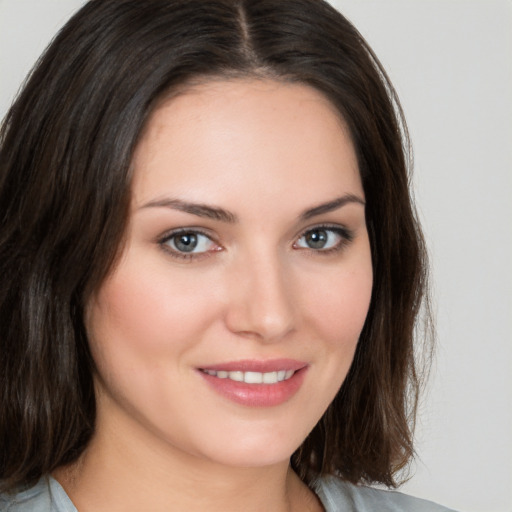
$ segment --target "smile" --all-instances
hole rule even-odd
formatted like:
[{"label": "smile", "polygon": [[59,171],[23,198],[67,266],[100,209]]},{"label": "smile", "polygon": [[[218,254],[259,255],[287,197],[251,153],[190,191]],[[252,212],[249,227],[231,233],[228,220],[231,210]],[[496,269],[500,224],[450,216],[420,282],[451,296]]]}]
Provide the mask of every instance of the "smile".
[{"label": "smile", "polygon": [[275,384],[289,379],[294,375],[295,371],[293,370],[282,370],[267,372],[245,371],[205,370],[201,370],[211,376],[221,379],[229,379],[238,382],[243,382],[247,384]]},{"label": "smile", "polygon": [[305,362],[291,359],[275,359],[271,360],[241,360],[216,364],[197,368],[199,374],[210,388],[221,396],[241,405],[251,407],[270,407],[283,404],[289,400],[298,392],[301,387],[309,368],[309,364]]}]

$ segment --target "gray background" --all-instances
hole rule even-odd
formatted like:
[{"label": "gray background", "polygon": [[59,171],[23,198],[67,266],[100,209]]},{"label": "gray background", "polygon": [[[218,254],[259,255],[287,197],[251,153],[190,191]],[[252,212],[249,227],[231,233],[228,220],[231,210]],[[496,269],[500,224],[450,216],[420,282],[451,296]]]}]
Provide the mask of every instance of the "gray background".
[{"label": "gray background", "polygon": [[[430,250],[433,268],[434,300],[438,329],[438,353],[429,391],[422,404],[418,434],[418,460],[413,478],[403,487],[405,492],[431,499],[465,512],[510,512],[512,508],[512,285],[512,208],[511,204],[512,142],[512,2],[505,0],[332,0],[333,4],[352,20],[372,46],[388,71],[399,93],[407,116],[415,150],[415,183],[416,195]],[[82,4],[82,0],[0,0],[0,113],[2,117],[28,71],[55,32],[75,9]]]}]

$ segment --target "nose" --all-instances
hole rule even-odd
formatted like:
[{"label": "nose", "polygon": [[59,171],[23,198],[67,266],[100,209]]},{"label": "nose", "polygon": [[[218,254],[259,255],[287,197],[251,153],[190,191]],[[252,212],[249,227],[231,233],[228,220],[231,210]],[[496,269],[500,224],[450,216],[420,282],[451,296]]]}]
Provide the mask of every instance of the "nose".
[{"label": "nose", "polygon": [[268,343],[279,341],[295,329],[294,300],[291,277],[284,264],[274,255],[262,255],[261,253],[250,258],[241,259],[236,265],[236,269],[231,268],[228,290],[229,303],[226,315],[226,324],[232,332]]}]

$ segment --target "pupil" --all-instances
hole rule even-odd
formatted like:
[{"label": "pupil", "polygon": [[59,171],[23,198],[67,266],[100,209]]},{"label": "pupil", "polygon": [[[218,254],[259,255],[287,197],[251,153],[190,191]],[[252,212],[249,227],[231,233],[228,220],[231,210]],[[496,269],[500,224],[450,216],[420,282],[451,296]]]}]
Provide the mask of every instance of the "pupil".
[{"label": "pupil", "polygon": [[319,230],[310,232],[306,235],[306,240],[309,247],[317,249],[324,247],[327,242],[328,237],[326,231],[322,230]]},{"label": "pupil", "polygon": [[196,248],[197,244],[197,235],[190,233],[188,234],[182,234],[177,237],[175,241],[175,245],[178,250],[184,252],[191,252]]}]

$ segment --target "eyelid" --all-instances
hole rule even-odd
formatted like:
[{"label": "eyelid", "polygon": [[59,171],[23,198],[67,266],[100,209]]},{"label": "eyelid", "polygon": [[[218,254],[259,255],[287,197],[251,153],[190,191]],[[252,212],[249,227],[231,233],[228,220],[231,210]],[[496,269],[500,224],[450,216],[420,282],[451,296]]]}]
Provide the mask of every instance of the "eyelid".
[{"label": "eyelid", "polygon": [[[320,223],[320,224],[312,225],[302,230],[296,237],[293,246],[295,249],[308,251],[316,253],[327,254],[331,252],[336,252],[341,250],[354,239],[354,231],[341,224]],[[342,238],[340,241],[335,247],[324,249],[318,249],[303,247],[297,247],[297,242],[306,235],[311,232],[317,230],[332,231]]]},{"label": "eyelid", "polygon": [[[163,251],[172,257],[183,260],[196,260],[211,256],[214,253],[224,249],[223,248],[209,230],[202,228],[189,226],[172,229],[159,236],[156,241]],[[340,251],[354,239],[354,231],[341,224],[320,223],[310,226],[302,230],[295,238],[293,245],[294,249],[321,254],[327,254]],[[187,253],[172,249],[168,244],[169,240],[176,236],[184,233],[189,234],[189,233],[204,236],[217,246],[214,249],[201,252],[193,252]],[[298,247],[297,242],[311,231],[322,230],[334,232],[342,239],[333,247],[324,249],[318,248]]]},{"label": "eyelid", "polygon": [[[223,249],[212,234],[203,228],[193,227],[180,227],[168,231],[158,237],[156,241],[162,250],[167,254],[177,259],[186,260],[195,260],[204,258],[209,256],[213,253]],[[171,248],[168,243],[172,238],[181,234],[194,234],[204,236],[217,246],[212,250],[208,250],[201,252],[195,252],[187,253],[178,251]]]}]

